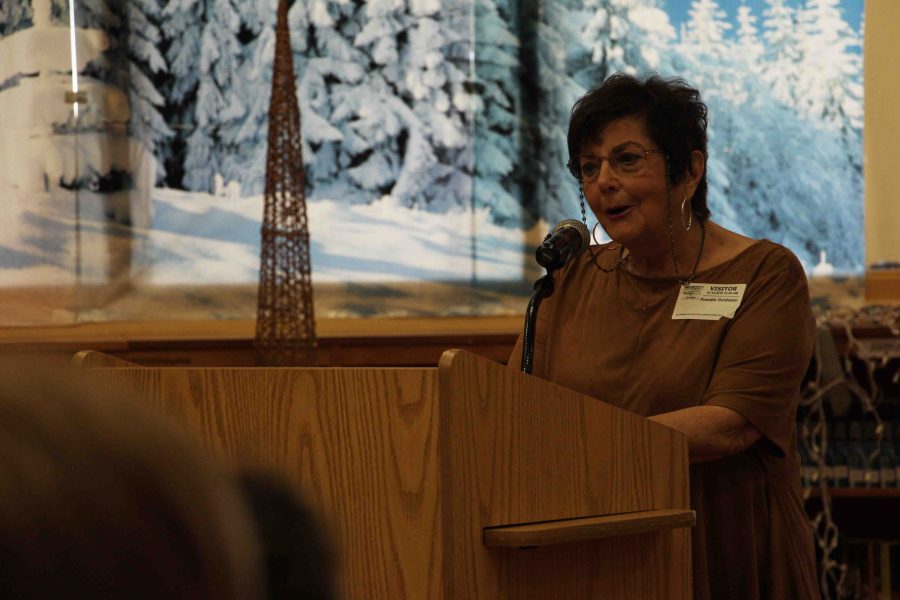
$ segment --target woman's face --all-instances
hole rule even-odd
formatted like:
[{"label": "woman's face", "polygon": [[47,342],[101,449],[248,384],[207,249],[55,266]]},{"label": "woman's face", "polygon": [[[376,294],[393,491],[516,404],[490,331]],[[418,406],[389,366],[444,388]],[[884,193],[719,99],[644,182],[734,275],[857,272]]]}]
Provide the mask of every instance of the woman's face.
[{"label": "woman's face", "polygon": [[[583,177],[583,188],[586,201],[611,239],[631,248],[668,242],[666,171],[665,155],[646,133],[643,119],[636,117],[626,117],[612,122],[601,133],[598,141],[588,141],[577,158]],[[682,184],[672,189],[672,205],[680,200],[684,192]],[[612,154],[619,161],[618,169],[611,168],[608,158]]]}]

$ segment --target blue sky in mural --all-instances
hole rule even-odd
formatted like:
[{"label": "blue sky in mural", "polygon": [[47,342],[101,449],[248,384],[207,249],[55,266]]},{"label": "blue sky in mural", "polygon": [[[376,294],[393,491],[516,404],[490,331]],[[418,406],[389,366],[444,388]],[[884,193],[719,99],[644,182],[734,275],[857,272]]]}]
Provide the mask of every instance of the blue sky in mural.
[{"label": "blue sky in mural", "polygon": [[[671,19],[673,25],[677,28],[687,20],[692,0],[664,0],[664,6]],[[748,6],[755,15],[761,15],[766,7],[765,0],[718,0],[719,6],[731,17],[737,14],[738,8],[743,5]],[[858,31],[863,12],[863,0],[842,0],[840,5],[844,18],[853,29]],[[802,0],[788,0],[787,5],[795,7],[803,4]]]}]

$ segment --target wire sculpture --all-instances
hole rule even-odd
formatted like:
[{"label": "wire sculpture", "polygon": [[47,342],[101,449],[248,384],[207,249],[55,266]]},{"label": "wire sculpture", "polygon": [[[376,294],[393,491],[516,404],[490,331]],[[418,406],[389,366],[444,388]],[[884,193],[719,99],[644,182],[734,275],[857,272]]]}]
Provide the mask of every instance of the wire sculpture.
[{"label": "wire sculpture", "polygon": [[305,196],[305,174],[303,164],[300,119],[287,14],[287,0],[279,0],[276,30],[276,41],[269,116],[264,213],[261,236],[261,258],[256,333],[257,360],[262,364],[283,366],[315,364],[317,343],[315,331],[309,238]]},{"label": "wire sculpture", "polygon": [[[846,336],[847,344],[843,354],[842,376],[824,382],[823,355],[817,348],[815,377],[808,384],[801,395],[800,406],[808,408],[799,425],[798,436],[808,455],[815,464],[814,486],[821,496],[822,508],[811,520],[815,541],[819,549],[821,561],[819,571],[822,598],[827,600],[859,597],[860,591],[848,575],[848,566],[836,556],[840,539],[839,530],[832,517],[831,497],[826,469],[826,454],[828,450],[829,426],[825,405],[830,393],[840,388],[846,389],[852,400],[860,403],[865,416],[875,422],[873,451],[867,454],[866,474],[872,473],[881,450],[884,430],[878,407],[884,393],[876,381],[876,371],[887,366],[893,357],[890,348],[874,349],[855,334],[858,330],[876,328],[890,333],[895,339],[900,338],[900,306],[884,306],[870,305],[858,310],[842,308],[832,310],[818,316],[819,324],[832,330],[842,330]],[[853,361],[861,363],[864,369],[863,382],[853,368]],[[890,377],[891,384],[900,382],[900,368]],[[804,489],[804,501],[811,495],[813,486]]]}]

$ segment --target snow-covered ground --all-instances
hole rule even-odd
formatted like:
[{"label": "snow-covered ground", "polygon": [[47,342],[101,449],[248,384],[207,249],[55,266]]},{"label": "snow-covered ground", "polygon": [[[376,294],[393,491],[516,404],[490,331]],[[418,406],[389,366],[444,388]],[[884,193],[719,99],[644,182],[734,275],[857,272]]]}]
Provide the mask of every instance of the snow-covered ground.
[{"label": "snow-covered ground", "polygon": [[[204,290],[223,287],[255,289],[258,279],[262,196],[237,198],[156,188],[152,194],[152,227],[131,228],[107,220],[111,198],[102,194],[60,189],[41,194],[25,194],[6,187],[0,205],[0,281],[3,287],[42,287],[108,289],[102,302],[141,304],[140,295],[163,289],[177,289],[186,297],[197,297],[199,305],[211,303]],[[513,287],[538,275],[533,259],[533,249],[547,230],[545,223],[526,231],[494,225],[486,210],[440,214],[405,208],[390,196],[368,205],[348,205],[329,200],[307,202],[314,286],[355,291],[358,312],[372,314],[358,303],[368,289],[394,285],[449,284],[459,288],[482,285]],[[103,305],[71,311],[71,319],[104,320]],[[432,299],[428,310],[435,314],[460,311],[457,300],[448,299],[447,308]],[[374,314],[392,312],[390,307],[382,304]],[[355,310],[341,307],[339,314],[352,315]]]},{"label": "snow-covered ground", "polygon": [[[542,235],[547,225],[539,225],[532,231],[524,232],[491,224],[487,210],[472,212],[459,211],[441,214],[409,209],[400,205],[390,196],[368,205],[346,205],[330,200],[308,201],[307,208],[311,241],[313,281],[319,283],[426,281],[519,280],[525,276],[525,264],[534,248],[528,242]],[[229,198],[159,188],[153,193],[154,228],[147,232],[148,282],[161,285],[194,284],[254,283],[258,280],[260,229],[263,197]]]},{"label": "snow-covered ground", "polygon": [[[131,236],[130,259],[143,283],[162,285],[210,285],[254,283],[258,280],[262,196],[231,198],[159,188],[153,192],[152,228],[129,228],[103,222],[101,193],[80,192],[81,208],[80,223],[76,223],[76,193],[64,190],[18,200],[8,192],[1,209],[5,225],[0,236],[0,276],[6,284],[56,283],[75,274],[76,228],[81,229],[82,272],[95,280],[116,257],[101,255],[94,246],[105,236]],[[487,210],[441,214],[401,207],[392,197],[386,197],[369,205],[344,205],[331,200],[307,201],[314,282],[469,281],[473,279],[511,281],[523,279],[535,243],[548,229],[543,223],[526,232],[491,224]],[[20,255],[21,261],[8,259]]]}]

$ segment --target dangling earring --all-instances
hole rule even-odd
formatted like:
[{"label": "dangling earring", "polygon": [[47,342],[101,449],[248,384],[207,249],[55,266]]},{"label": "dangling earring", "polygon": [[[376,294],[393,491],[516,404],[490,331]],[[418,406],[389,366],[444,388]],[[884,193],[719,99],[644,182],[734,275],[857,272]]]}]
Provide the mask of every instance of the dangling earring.
[{"label": "dangling earring", "polygon": [[579,196],[580,206],[582,217],[583,222],[586,228],[587,227],[586,212],[585,200],[583,191],[583,187],[579,181]]},{"label": "dangling earring", "polygon": [[[683,228],[687,231],[691,229],[693,220],[693,214],[691,206],[688,199],[686,194],[683,198],[681,205],[681,221]],[[685,211],[687,206],[687,219],[685,216]]]},{"label": "dangling earring", "polygon": [[[596,245],[589,246],[588,249],[592,256],[594,265],[601,271],[605,273],[611,273],[615,271],[628,260],[628,256],[624,254],[624,247],[619,243],[614,244],[610,243],[604,248],[597,249],[598,247],[604,245],[597,239],[596,230],[600,223],[598,220],[592,228],[591,236]],[[614,265],[609,268],[605,267],[600,264],[599,255],[611,250],[618,251],[619,254]]]},{"label": "dangling earring", "polygon": [[598,220],[593,227],[591,236],[596,245],[601,245],[601,243],[598,239],[596,235],[596,229],[600,224]]}]

